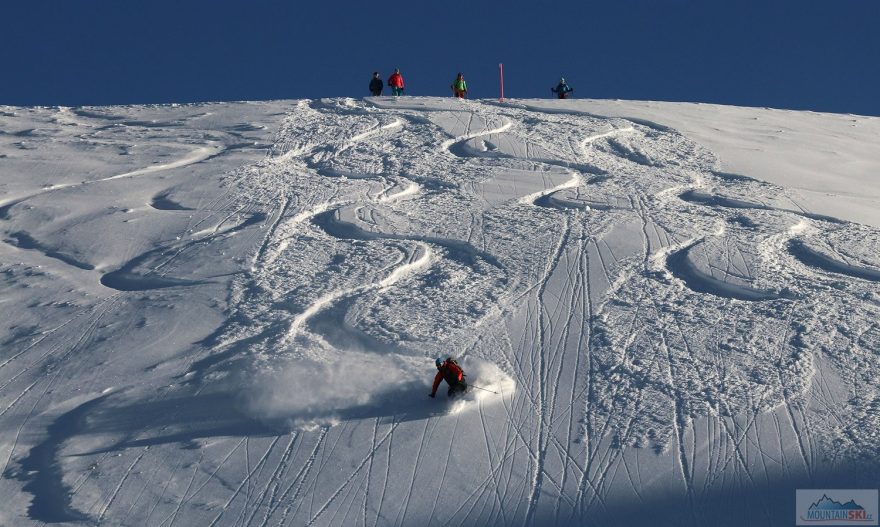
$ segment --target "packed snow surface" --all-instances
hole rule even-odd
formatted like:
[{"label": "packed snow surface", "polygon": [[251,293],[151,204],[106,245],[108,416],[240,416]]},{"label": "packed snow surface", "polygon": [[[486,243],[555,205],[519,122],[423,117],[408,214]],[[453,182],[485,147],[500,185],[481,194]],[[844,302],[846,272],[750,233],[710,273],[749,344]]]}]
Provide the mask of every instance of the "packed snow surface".
[{"label": "packed snow surface", "polygon": [[[481,101],[404,97],[96,108],[0,108],[0,490],[0,524],[399,526],[614,525],[790,525],[796,488],[877,488],[880,451],[880,148],[880,118],[685,104],[608,101]],[[428,399],[436,356],[456,356],[475,388],[460,400]]]}]

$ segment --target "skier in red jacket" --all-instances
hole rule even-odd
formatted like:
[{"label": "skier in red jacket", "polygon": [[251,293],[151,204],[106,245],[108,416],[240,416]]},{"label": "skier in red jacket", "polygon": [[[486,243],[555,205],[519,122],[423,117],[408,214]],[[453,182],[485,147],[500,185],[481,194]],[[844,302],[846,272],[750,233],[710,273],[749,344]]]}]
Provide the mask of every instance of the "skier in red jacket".
[{"label": "skier in red jacket", "polygon": [[445,361],[439,358],[436,359],[435,364],[438,370],[433,383],[432,391],[428,396],[435,397],[437,390],[442,380],[445,380],[449,386],[447,394],[450,397],[466,392],[467,388],[467,384],[464,378],[465,376],[464,372],[452,357],[448,357]]},{"label": "skier in red jacket", "polygon": [[393,74],[388,78],[387,84],[391,89],[392,95],[397,96],[403,95],[404,89],[404,81],[399,69],[395,69]]}]

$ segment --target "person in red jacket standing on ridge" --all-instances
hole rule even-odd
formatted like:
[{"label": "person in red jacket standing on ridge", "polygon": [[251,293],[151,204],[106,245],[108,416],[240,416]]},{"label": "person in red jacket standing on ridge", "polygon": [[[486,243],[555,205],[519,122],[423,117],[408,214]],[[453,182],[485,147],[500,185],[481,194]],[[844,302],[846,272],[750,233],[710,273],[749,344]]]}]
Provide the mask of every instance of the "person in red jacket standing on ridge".
[{"label": "person in red jacket standing on ridge", "polygon": [[438,370],[433,383],[432,391],[428,396],[435,397],[437,390],[442,380],[445,380],[449,386],[447,394],[450,397],[467,391],[467,383],[464,379],[465,375],[463,371],[457,363],[452,357],[448,357],[445,361],[439,358],[436,359],[435,364]]},{"label": "person in red jacket standing on ridge", "polygon": [[399,69],[395,68],[394,73],[388,78],[387,84],[391,89],[393,96],[398,96],[403,95],[404,89],[404,81]]}]

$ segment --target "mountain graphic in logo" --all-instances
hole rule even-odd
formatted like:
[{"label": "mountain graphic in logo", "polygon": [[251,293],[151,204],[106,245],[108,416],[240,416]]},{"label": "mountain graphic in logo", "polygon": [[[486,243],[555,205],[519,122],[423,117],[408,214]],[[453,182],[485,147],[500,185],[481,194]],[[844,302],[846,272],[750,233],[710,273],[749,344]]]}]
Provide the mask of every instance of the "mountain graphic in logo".
[{"label": "mountain graphic in logo", "polygon": [[823,494],[822,498],[818,501],[812,504],[811,505],[808,510],[839,510],[843,511],[854,510],[864,510],[864,508],[851,500],[843,504],[830,498]]}]

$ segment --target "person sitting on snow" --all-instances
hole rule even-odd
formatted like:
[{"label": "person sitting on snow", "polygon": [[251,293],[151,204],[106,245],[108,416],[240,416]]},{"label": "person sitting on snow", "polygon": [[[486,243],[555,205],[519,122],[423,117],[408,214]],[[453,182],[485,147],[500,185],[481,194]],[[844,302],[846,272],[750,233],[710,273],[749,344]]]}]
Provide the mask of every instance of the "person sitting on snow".
[{"label": "person sitting on snow", "polygon": [[435,364],[438,371],[433,382],[432,391],[429,396],[434,398],[441,381],[445,380],[449,386],[447,394],[450,398],[467,390],[467,385],[464,372],[458,364],[452,357],[448,357],[445,361],[440,358],[436,359]]},{"label": "person sitting on snow", "polygon": [[556,93],[559,99],[567,99],[570,92],[573,92],[573,88],[566,84],[565,78],[561,78],[556,88],[551,88],[551,92]]}]

